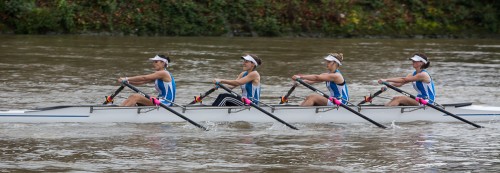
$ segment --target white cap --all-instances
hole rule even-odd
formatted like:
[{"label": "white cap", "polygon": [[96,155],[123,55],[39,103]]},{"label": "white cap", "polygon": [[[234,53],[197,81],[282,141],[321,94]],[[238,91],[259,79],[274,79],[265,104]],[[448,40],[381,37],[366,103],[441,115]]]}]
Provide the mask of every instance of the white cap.
[{"label": "white cap", "polygon": [[166,63],[168,67],[168,60],[157,55],[155,57],[151,58],[148,59],[151,61],[162,61]]},{"label": "white cap", "polygon": [[425,64],[427,64],[427,59],[426,61],[423,57],[416,55],[415,55],[411,58],[410,59],[410,60],[415,61],[420,61],[424,63]]},{"label": "white cap", "polygon": [[245,60],[250,61],[256,65],[254,66],[258,66],[258,64],[253,57],[249,55],[245,55],[245,56],[240,57]]},{"label": "white cap", "polygon": [[333,61],[337,63],[341,66],[342,65],[340,61],[335,57],[332,55],[330,54],[324,58],[325,60],[329,61]]}]

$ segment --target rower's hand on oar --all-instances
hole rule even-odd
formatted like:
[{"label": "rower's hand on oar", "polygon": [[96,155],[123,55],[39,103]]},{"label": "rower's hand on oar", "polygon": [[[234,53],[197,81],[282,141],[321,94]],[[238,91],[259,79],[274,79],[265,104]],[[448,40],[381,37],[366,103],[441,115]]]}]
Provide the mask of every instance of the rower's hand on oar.
[{"label": "rower's hand on oar", "polygon": [[386,81],[384,79],[380,79],[379,78],[378,83],[381,84]]},{"label": "rower's hand on oar", "polygon": [[122,78],[121,76],[118,80],[118,81],[120,84],[124,82],[128,82],[128,78],[126,77]]},{"label": "rower's hand on oar", "polygon": [[215,78],[215,80],[214,78],[212,82],[215,86],[216,91],[219,87],[218,83],[219,84],[221,80],[222,79],[219,79]]}]

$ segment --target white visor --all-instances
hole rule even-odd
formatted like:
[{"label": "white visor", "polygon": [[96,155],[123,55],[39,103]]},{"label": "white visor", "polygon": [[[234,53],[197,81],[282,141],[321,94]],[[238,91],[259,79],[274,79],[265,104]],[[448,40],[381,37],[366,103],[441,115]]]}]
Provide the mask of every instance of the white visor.
[{"label": "white visor", "polygon": [[341,66],[342,65],[340,61],[335,57],[331,55],[329,55],[324,58],[324,59],[328,61],[333,61],[337,63]]},{"label": "white visor", "polygon": [[415,55],[411,58],[410,59],[410,60],[415,61],[420,61],[424,63],[425,64],[427,64],[427,60],[426,60],[423,58],[417,55]]},{"label": "white visor", "polygon": [[148,59],[151,61],[162,61],[166,63],[168,66],[168,62],[167,59],[159,57],[157,54],[155,57],[151,58]]},{"label": "white visor", "polygon": [[245,60],[250,61],[256,65],[254,66],[258,66],[258,64],[255,60],[254,58],[249,55],[244,56],[240,57]]}]

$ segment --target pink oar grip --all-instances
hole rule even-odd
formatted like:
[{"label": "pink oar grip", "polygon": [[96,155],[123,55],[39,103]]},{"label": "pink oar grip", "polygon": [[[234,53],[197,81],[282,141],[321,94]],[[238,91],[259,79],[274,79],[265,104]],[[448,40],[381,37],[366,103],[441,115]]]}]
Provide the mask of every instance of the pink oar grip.
[{"label": "pink oar grip", "polygon": [[150,98],[152,99],[150,99],[154,105],[158,106],[158,104],[159,106],[161,102],[157,99],[153,97]]},{"label": "pink oar grip", "polygon": [[341,101],[340,101],[337,99],[333,97],[330,97],[329,100],[333,103],[337,105],[341,105],[342,104]]},{"label": "pink oar grip", "polygon": [[251,103],[251,101],[247,98],[242,98],[243,103],[247,104],[245,105],[250,105]]},{"label": "pink oar grip", "polygon": [[428,100],[427,102],[426,100],[422,98],[416,97],[416,101],[420,103],[420,104],[427,105],[428,104]]}]

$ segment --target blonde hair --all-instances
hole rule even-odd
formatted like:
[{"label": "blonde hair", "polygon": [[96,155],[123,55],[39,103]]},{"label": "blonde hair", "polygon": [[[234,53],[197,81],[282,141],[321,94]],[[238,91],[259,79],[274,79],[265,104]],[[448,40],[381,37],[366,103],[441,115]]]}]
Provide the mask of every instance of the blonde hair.
[{"label": "blonde hair", "polygon": [[343,60],[343,54],[341,53],[330,53],[328,54],[334,57],[340,61],[341,63]]}]

